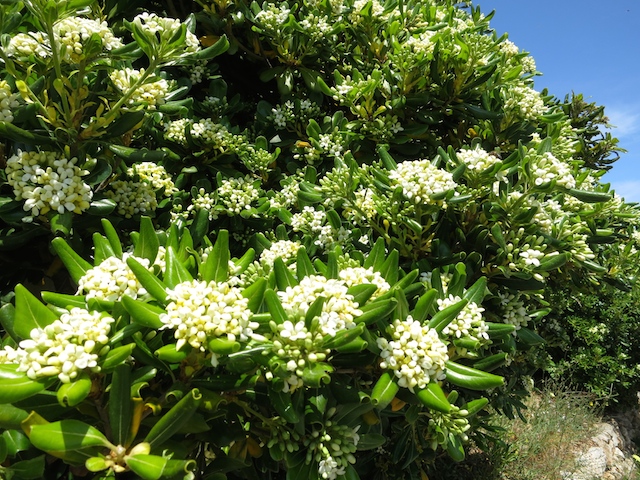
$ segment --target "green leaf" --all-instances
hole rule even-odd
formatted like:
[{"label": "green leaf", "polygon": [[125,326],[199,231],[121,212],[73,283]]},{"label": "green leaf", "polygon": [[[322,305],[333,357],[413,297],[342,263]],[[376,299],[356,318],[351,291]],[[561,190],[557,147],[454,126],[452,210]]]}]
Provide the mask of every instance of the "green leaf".
[{"label": "green leaf", "polygon": [[267,289],[264,296],[264,300],[270,313],[271,313],[272,318],[277,324],[281,324],[288,320],[288,317],[275,291],[271,289]]},{"label": "green leaf", "polygon": [[168,440],[180,429],[181,425],[191,417],[201,403],[202,397],[198,389],[194,389],[189,392],[167,412],[162,417],[153,427],[143,441],[150,443],[153,449],[158,447]]},{"label": "green leaf", "polygon": [[285,264],[281,257],[275,259],[273,267],[274,269],[274,274],[278,290],[285,291],[288,287],[292,287],[298,284],[298,283],[293,274]]},{"label": "green leaf", "polygon": [[367,325],[378,321],[385,320],[395,309],[398,301],[394,298],[387,298],[386,300],[378,299],[361,307],[360,310],[364,313],[353,320],[357,323],[362,323]]},{"label": "green leaf", "polygon": [[294,406],[291,393],[287,392],[283,392],[269,385],[268,390],[269,401],[271,405],[280,416],[289,423],[296,424],[301,420],[302,412],[297,412]]},{"label": "green leaf", "polygon": [[133,322],[134,322],[149,328],[158,329],[164,326],[164,324],[160,319],[160,315],[167,313],[164,309],[144,302],[140,300],[137,300],[125,295],[122,299],[122,304],[131,317]]},{"label": "green leaf", "polygon": [[229,262],[230,258],[229,247],[229,235],[227,230],[220,230],[212,250],[209,254],[203,268],[201,275],[203,280],[208,282],[212,281],[219,282],[223,282],[227,280],[229,275]]},{"label": "green leaf", "polygon": [[50,423],[30,425],[27,434],[31,442],[36,448],[56,456],[57,453],[63,453],[69,451],[82,450],[92,447],[110,447],[111,445],[107,439],[98,429],[78,420],[72,419],[68,419]]},{"label": "green leaf", "polygon": [[107,218],[102,218],[101,222],[105,235],[109,242],[114,253],[118,258],[122,258],[123,252],[122,245],[116,230],[111,222]]},{"label": "green leaf", "polygon": [[131,369],[130,365],[123,363],[115,368],[111,382],[111,388],[109,393],[108,414],[114,443],[127,447],[129,446],[132,435],[131,429],[132,419],[132,406],[130,394],[131,384]]},{"label": "green leaf", "polygon": [[463,298],[467,299],[470,303],[474,303],[477,305],[481,305],[485,295],[486,291],[487,280],[486,277],[481,277],[464,293]]},{"label": "green leaf", "polygon": [[103,217],[112,213],[115,209],[117,205],[115,201],[108,198],[104,198],[92,201],[88,210],[87,209],[87,213],[94,216],[98,216]]},{"label": "green leaf", "polygon": [[446,368],[445,373],[447,381],[457,386],[473,390],[485,390],[503,385],[505,381],[503,377],[492,374],[463,365],[457,363],[450,360],[446,362]]},{"label": "green leaf", "polygon": [[0,404],[0,429],[6,430],[15,429],[21,429],[21,422],[29,416],[27,411],[7,403],[8,404]]},{"label": "green leaf", "polygon": [[44,473],[45,467],[45,455],[41,455],[27,460],[23,460],[13,463],[8,470],[15,476],[12,478],[23,480],[39,480],[45,477]]},{"label": "green leaf", "polygon": [[92,384],[90,377],[86,374],[82,374],[71,383],[62,384],[56,393],[58,401],[62,406],[69,407],[73,407],[79,404],[87,398],[91,390]]},{"label": "green leaf", "polygon": [[63,294],[46,291],[42,291],[41,294],[43,300],[48,304],[56,306],[62,308],[70,310],[72,308],[81,308],[86,309],[86,303],[85,296]]},{"label": "green leaf", "polygon": [[57,315],[49,309],[23,286],[19,283],[15,288],[15,304],[16,302],[14,327],[16,333],[21,337],[25,339],[30,338],[30,333],[33,328],[43,328],[58,319]]},{"label": "green leaf", "polygon": [[109,373],[113,371],[117,366],[121,364],[130,357],[135,347],[135,343],[130,343],[112,349],[108,352],[101,364],[101,371],[104,373]]},{"label": "green leaf", "polygon": [[94,253],[94,260],[96,265],[98,265],[108,258],[109,258],[115,255],[115,253],[106,237],[97,232],[93,233]]},{"label": "green leaf", "polygon": [[222,35],[213,45],[194,53],[189,55],[188,59],[192,61],[209,60],[218,56],[227,51],[230,45],[226,35]]},{"label": "green leaf", "polygon": [[7,138],[19,143],[33,146],[40,145],[52,145],[57,142],[54,138],[33,133],[29,131],[22,129],[11,123],[4,122],[0,122],[0,136]]},{"label": "green leaf", "polygon": [[72,227],[73,213],[69,211],[65,211],[65,213],[60,214],[56,214],[52,217],[50,222],[51,232],[56,235],[60,234],[65,237],[70,235]]},{"label": "green leaf", "polygon": [[16,429],[6,430],[7,431],[2,432],[2,438],[4,439],[7,450],[8,456],[14,457],[20,452],[29,450],[31,448],[31,444],[28,438],[25,433],[21,430]]},{"label": "green leaf", "polygon": [[0,324],[4,329],[7,334],[18,344],[22,338],[16,333],[15,328],[15,308],[12,304],[8,303],[0,307]]},{"label": "green leaf", "polygon": [[380,377],[374,386],[371,395],[371,403],[379,409],[383,409],[390,404],[393,399],[394,399],[400,388],[396,382],[394,376],[389,372],[384,372]]},{"label": "green leaf", "polygon": [[360,436],[357,446],[357,450],[360,451],[372,450],[377,448],[385,444],[387,440],[387,437],[378,433],[367,433]]},{"label": "green leaf", "polygon": [[52,240],[51,245],[56,252],[67,269],[73,281],[77,284],[80,278],[82,278],[93,266],[74,251],[64,239],[60,238],[56,238]]},{"label": "green leaf", "polygon": [[154,297],[159,302],[165,306],[167,302],[167,286],[148,270],[145,266],[140,263],[133,257],[128,257],[126,261],[140,283],[150,295]]},{"label": "green leaf", "polygon": [[179,259],[175,251],[172,247],[167,247],[165,257],[166,263],[166,267],[163,279],[166,284],[169,288],[173,288],[177,285],[184,282],[189,282],[193,280],[193,277]]},{"label": "green leaf", "polygon": [[268,284],[267,280],[261,276],[251,285],[247,287],[242,290],[242,296],[250,301],[247,303],[247,308],[253,312],[258,312],[264,300],[264,295],[266,291]]},{"label": "green leaf", "polygon": [[117,145],[108,145],[109,150],[129,163],[148,162],[158,163],[165,159],[167,154],[163,151],[159,150],[149,150],[145,148],[139,149]]},{"label": "green leaf", "polygon": [[134,249],[134,256],[147,259],[149,260],[151,264],[155,261],[159,248],[159,241],[152,222],[151,218],[143,215],[140,222],[140,234],[137,239]]},{"label": "green leaf", "polygon": [[413,319],[419,322],[423,323],[431,313],[437,297],[438,297],[438,292],[435,288],[431,288],[421,296],[416,305],[412,313]]},{"label": "green leaf", "polygon": [[429,383],[425,388],[416,391],[416,396],[422,404],[433,410],[447,414],[451,411],[451,406],[441,387],[436,383]]},{"label": "green leaf", "polygon": [[433,328],[439,333],[455,319],[460,312],[465,308],[469,301],[466,299],[461,299],[461,300],[452,305],[449,306],[444,309],[437,312],[432,318],[428,324],[429,328]]}]

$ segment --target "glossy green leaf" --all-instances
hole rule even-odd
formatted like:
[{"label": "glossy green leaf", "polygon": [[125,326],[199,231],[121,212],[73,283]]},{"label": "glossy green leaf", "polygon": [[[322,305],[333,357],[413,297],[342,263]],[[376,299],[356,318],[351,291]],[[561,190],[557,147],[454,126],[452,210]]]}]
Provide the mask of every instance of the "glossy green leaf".
[{"label": "glossy green leaf", "polygon": [[159,317],[167,312],[160,307],[158,307],[130,297],[125,295],[122,299],[122,304],[131,317],[133,322],[151,328],[158,329],[164,326],[164,324]]},{"label": "glossy green leaf", "polygon": [[33,328],[42,328],[54,322],[59,317],[49,309],[26,288],[19,283],[15,288],[15,313],[14,330],[20,337],[25,339],[30,338],[30,333]]},{"label": "glossy green leaf", "polygon": [[46,291],[42,291],[41,294],[43,300],[48,304],[56,306],[62,308],[66,309],[77,308],[86,308],[85,296],[63,294]]},{"label": "glossy green leaf", "polygon": [[100,264],[105,260],[115,255],[115,253],[111,247],[111,245],[107,238],[97,232],[95,232],[92,237],[94,245],[94,260],[96,265]]},{"label": "glossy green leaf", "polygon": [[43,451],[50,453],[55,456],[59,453],[68,451],[85,450],[91,447],[110,447],[111,445],[103,434],[97,429],[86,423],[73,419],[69,419],[50,423],[31,425],[27,433],[32,444],[37,448]]},{"label": "glossy green leaf", "polygon": [[11,478],[23,480],[40,480],[46,476],[44,475],[45,469],[45,455],[41,455],[30,459],[18,461],[10,465],[9,471],[15,476]]},{"label": "glossy green leaf", "polygon": [[93,266],[74,251],[64,239],[60,238],[54,238],[51,243],[52,246],[64,264],[74,282],[77,284],[80,278],[84,276],[89,269],[93,268]]},{"label": "glossy green leaf", "polygon": [[465,308],[469,301],[466,299],[461,299],[461,300],[437,312],[432,318],[428,324],[429,328],[433,328],[439,333],[456,318],[459,313]]},{"label": "glossy green leaf", "polygon": [[264,299],[268,309],[271,314],[272,318],[277,324],[281,324],[285,322],[288,318],[287,314],[282,305],[275,291],[271,289],[267,289],[264,296]]},{"label": "glossy green leaf", "polygon": [[151,217],[143,216],[140,221],[140,233],[134,247],[134,256],[141,258],[147,258],[152,264],[155,260],[159,249],[159,242]]},{"label": "glossy green leaf", "polygon": [[271,405],[281,417],[289,423],[295,424],[299,422],[301,418],[301,413],[297,412],[294,406],[291,393],[287,392],[283,392],[275,388],[269,386],[268,390],[269,400]]},{"label": "glossy green leaf", "polygon": [[128,266],[129,266],[140,283],[150,295],[163,305],[167,303],[167,286],[144,266],[133,257],[128,257],[126,261]]},{"label": "glossy green leaf", "polygon": [[130,357],[135,347],[135,343],[130,343],[112,349],[108,352],[101,364],[101,371],[105,373],[110,373],[119,365]]},{"label": "glossy green leaf", "polygon": [[256,280],[253,284],[243,289],[242,294],[243,297],[248,299],[249,301],[246,307],[253,312],[258,312],[264,300],[264,295],[266,291],[268,282],[265,278],[261,277]]},{"label": "glossy green leaf", "polygon": [[6,403],[0,403],[0,429],[6,430],[15,429],[21,429],[21,422],[29,416],[27,411],[10,404]]},{"label": "glossy green leaf", "polygon": [[400,388],[396,382],[393,375],[389,372],[384,372],[380,377],[374,386],[371,395],[371,402],[377,409],[383,409],[390,404],[393,399],[394,399]]},{"label": "glossy green leaf", "polygon": [[166,268],[163,278],[164,282],[169,288],[173,288],[177,285],[184,282],[189,282],[194,279],[187,269],[182,263],[178,257],[176,252],[172,247],[168,247],[165,254]]},{"label": "glossy green leaf", "polygon": [[126,447],[129,445],[132,419],[132,406],[130,394],[131,382],[131,369],[130,365],[123,363],[115,368],[112,376],[111,387],[109,394],[108,413],[112,434],[113,442],[118,445],[122,445]]},{"label": "glossy green leaf", "polygon": [[15,330],[15,308],[12,304],[8,303],[0,307],[0,324],[3,328],[6,333],[17,343],[22,339]]},{"label": "glossy green leaf", "polygon": [[446,362],[446,371],[445,369],[446,380],[455,385],[464,388],[472,390],[485,390],[503,385],[505,378],[457,363],[450,360]]},{"label": "glossy green leaf", "polygon": [[433,410],[444,413],[449,413],[451,410],[451,406],[449,400],[443,391],[439,384],[431,382],[423,389],[416,390],[416,396],[421,403],[427,407]]},{"label": "glossy green leaf", "polygon": [[210,281],[223,282],[228,279],[229,271],[229,262],[230,258],[229,247],[229,235],[227,230],[220,230],[212,250],[209,254],[201,272],[201,276],[203,280],[208,282]]},{"label": "glossy green leaf", "polygon": [[150,443],[153,449],[158,447],[173,436],[179,429],[183,423],[191,417],[198,407],[202,400],[202,396],[196,388],[190,391],[168,411],[164,413],[162,417],[153,427],[143,441]]},{"label": "glossy green leaf", "polygon": [[123,252],[122,245],[116,230],[111,222],[107,218],[102,218],[101,222],[105,235],[109,242],[113,251],[118,258],[122,258]]},{"label": "glossy green leaf", "polygon": [[73,407],[79,404],[87,398],[91,390],[92,382],[88,374],[82,374],[72,382],[62,384],[56,393],[57,395],[58,402],[63,406]]}]

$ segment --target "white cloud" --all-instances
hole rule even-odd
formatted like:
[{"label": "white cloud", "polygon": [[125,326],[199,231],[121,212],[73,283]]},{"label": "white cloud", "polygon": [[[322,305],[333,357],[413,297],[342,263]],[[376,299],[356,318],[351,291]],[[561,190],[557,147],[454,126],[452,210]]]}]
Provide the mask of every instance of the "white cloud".
[{"label": "white cloud", "polygon": [[614,106],[605,108],[605,114],[609,119],[610,123],[617,128],[611,129],[612,135],[615,137],[621,138],[633,135],[640,130],[640,107],[633,105],[627,105],[629,106],[618,107]]},{"label": "white cloud", "polygon": [[628,202],[636,202],[640,203],[640,180],[633,180],[629,181],[611,181],[611,188],[615,190],[616,194],[624,198]]}]

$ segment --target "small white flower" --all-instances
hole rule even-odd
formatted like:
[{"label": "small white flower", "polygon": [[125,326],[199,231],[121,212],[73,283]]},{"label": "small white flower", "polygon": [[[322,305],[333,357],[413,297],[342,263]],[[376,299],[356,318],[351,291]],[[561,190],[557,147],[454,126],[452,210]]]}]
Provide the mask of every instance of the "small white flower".
[{"label": "small white flower", "polygon": [[[164,79],[144,83],[136,88],[128,100],[128,105],[133,105],[139,103],[146,103],[149,109],[155,109],[157,105],[163,104],[169,92],[169,83]],[[143,69],[138,70],[127,67],[119,70],[115,70],[110,74],[110,78],[115,87],[124,94],[130,91],[146,71]]]},{"label": "small white flower", "polygon": [[131,253],[125,252],[122,259],[114,256],[109,257],[93,268],[89,269],[84,276],[78,280],[78,294],[85,292],[87,300],[94,298],[105,301],[119,301],[125,295],[135,299],[140,297],[144,297],[147,293],[140,283],[135,275],[126,262],[127,257],[133,257],[144,266],[149,267],[149,259],[134,257]]},{"label": "small white flower", "polygon": [[406,161],[399,164],[395,170],[391,170],[388,175],[390,180],[397,185],[402,186],[405,197],[414,203],[418,204],[437,203],[430,199],[431,195],[444,193],[449,191],[455,189],[456,185],[452,174],[431,164],[428,160],[418,160],[414,161]]},{"label": "small white flower", "polygon": [[439,337],[436,330],[422,325],[409,316],[404,320],[395,320],[387,330],[393,339],[389,341],[385,338],[378,338],[378,347],[382,350],[380,355],[382,359],[380,367],[391,370],[399,380],[398,384],[413,391],[415,387],[422,389],[432,381],[437,381],[444,378],[445,363],[448,359],[447,346]]}]

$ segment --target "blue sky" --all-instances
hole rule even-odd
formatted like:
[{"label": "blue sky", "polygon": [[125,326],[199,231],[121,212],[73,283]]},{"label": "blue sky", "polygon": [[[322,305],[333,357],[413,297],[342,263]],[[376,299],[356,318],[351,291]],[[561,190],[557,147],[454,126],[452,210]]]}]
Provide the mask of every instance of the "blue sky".
[{"label": "blue sky", "polygon": [[496,13],[490,25],[500,35],[506,32],[511,40],[521,49],[530,52],[536,61],[537,68],[543,75],[535,78],[535,89],[539,91],[547,87],[550,93],[560,98],[571,92],[582,93],[587,101],[605,106],[605,113],[616,128],[611,131],[620,141],[619,146],[627,150],[602,179],[610,183],[616,192],[628,201],[640,202],[640,2],[636,0],[610,0],[606,2],[591,0],[474,0],[486,16],[494,9]]}]

